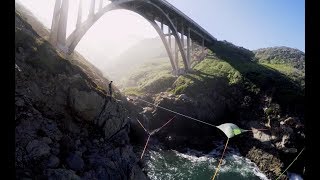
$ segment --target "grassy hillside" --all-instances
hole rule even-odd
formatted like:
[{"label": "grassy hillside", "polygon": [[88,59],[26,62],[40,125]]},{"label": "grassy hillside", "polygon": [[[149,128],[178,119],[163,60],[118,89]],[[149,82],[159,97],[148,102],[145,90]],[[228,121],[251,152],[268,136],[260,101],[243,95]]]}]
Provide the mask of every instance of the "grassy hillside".
[{"label": "grassy hillside", "polygon": [[125,88],[124,93],[130,95],[138,95],[144,93],[157,93],[162,91],[166,91],[168,87],[170,87],[176,79],[171,73],[171,65],[168,58],[159,58],[157,59],[153,59],[152,62],[146,63],[141,65],[136,68],[130,73],[122,79],[121,83]]},{"label": "grassy hillside", "polygon": [[[141,70],[141,74],[149,73],[149,70],[151,74],[154,71],[153,68],[156,68],[156,72],[158,70],[162,71],[164,69],[162,68],[155,67],[159,65],[162,66],[166,66],[170,64],[169,58],[164,45],[159,37],[154,38],[145,39],[139,42],[121,54],[110,64],[104,67],[104,72],[108,72],[108,76],[114,79],[115,81],[120,82],[118,86],[124,87],[131,86],[132,83],[126,84],[127,82],[131,82],[134,78],[126,79],[132,76],[137,76],[137,74],[140,74],[140,68]],[[174,40],[172,40],[172,48],[174,48]],[[182,60],[179,66],[183,66]],[[166,70],[170,71],[170,68],[166,68]]]},{"label": "grassy hillside", "polygon": [[255,54],[256,59],[261,63],[280,64],[285,64],[290,65],[293,67],[302,71],[304,71],[305,65],[305,54],[301,51],[297,49],[286,47],[273,47],[271,48],[264,48],[253,51]]},{"label": "grassy hillside", "polygon": [[229,108],[233,109],[238,105],[242,103],[245,96],[257,97],[266,95],[272,97],[272,101],[280,105],[283,110],[290,110],[303,109],[304,85],[304,72],[294,67],[288,63],[282,63],[260,62],[252,51],[234,45],[225,41],[217,42],[213,48],[212,46],[213,51],[210,51],[205,60],[198,63],[194,64],[194,72],[186,74],[176,78],[171,75],[169,70],[170,66],[169,61],[159,61],[153,65],[146,64],[140,68],[136,69],[134,73],[130,75],[131,87],[124,91],[129,94],[157,93],[163,91],[169,91],[175,94],[186,94],[191,97],[197,98],[201,97],[205,97],[209,98],[216,97],[230,101]]}]

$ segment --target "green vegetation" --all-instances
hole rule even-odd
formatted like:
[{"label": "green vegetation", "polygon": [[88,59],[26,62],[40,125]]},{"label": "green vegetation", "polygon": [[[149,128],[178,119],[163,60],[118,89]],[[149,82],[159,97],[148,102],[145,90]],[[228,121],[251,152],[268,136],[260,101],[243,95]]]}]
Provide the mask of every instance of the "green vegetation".
[{"label": "green vegetation", "polygon": [[141,85],[141,88],[144,92],[157,93],[164,91],[166,91],[168,87],[169,87],[173,84],[176,79],[177,78],[172,75],[168,74],[161,74],[154,77],[151,80],[144,82],[145,83]]},{"label": "green vegetation", "polygon": [[305,85],[305,75],[304,71],[301,71],[295,68],[290,65],[286,64],[276,64],[264,63],[260,63],[265,66],[273,69],[282,73],[292,80],[300,84],[300,85],[303,89]]},{"label": "green vegetation", "polygon": [[[303,55],[295,50],[288,48],[283,48],[286,50],[281,50],[281,48],[269,49],[262,54],[263,50],[253,51],[240,47],[234,45],[226,41],[218,41],[211,47],[212,51],[208,51],[206,57],[202,62],[192,62],[193,71],[175,78],[171,73],[171,65],[168,58],[150,57],[149,61],[143,60],[145,62],[130,68],[133,69],[132,73],[127,73],[122,80],[121,84],[124,89],[125,94],[138,95],[149,93],[155,94],[160,92],[167,91],[177,95],[182,94],[186,94],[191,97],[195,98],[199,97],[207,103],[211,104],[213,103],[208,101],[222,101],[227,100],[231,109],[242,103],[245,96],[249,96],[256,101],[262,96],[266,95],[273,97],[273,102],[285,110],[289,107],[299,104],[303,104],[304,90],[304,70],[296,67],[304,67],[304,56],[298,57],[294,63],[290,63],[290,58],[293,59],[296,54]],[[269,57],[269,61],[260,58]],[[281,52],[285,53],[282,56]],[[280,58],[287,58],[281,60]]]},{"label": "green vegetation", "polygon": [[144,64],[140,66],[136,66],[134,71],[130,74],[129,73],[129,78],[123,78],[121,82],[121,86],[125,88],[124,89],[125,94],[131,93],[135,94],[148,93],[158,93],[164,91],[166,91],[173,83],[176,79],[171,73],[171,65],[168,59],[166,58],[158,58],[156,59],[152,59],[152,62],[149,62]]},{"label": "green vegetation", "polygon": [[123,93],[126,95],[135,96],[139,96],[143,95],[143,94],[139,88],[137,87],[129,87],[131,88],[127,88],[123,90]]},{"label": "green vegetation", "polygon": [[184,75],[180,76],[177,80],[173,85],[173,89],[172,92],[176,94],[180,94],[185,93],[193,96],[197,93],[205,93],[205,91],[209,91],[212,87],[212,83],[216,83],[220,80],[225,81],[222,83],[230,85],[237,83],[241,80],[241,76],[239,72],[231,66],[227,62],[216,59],[206,59],[194,66],[194,72]]},{"label": "green vegetation", "polygon": [[300,50],[287,47],[274,47],[272,48],[264,48],[253,51],[255,54],[255,58],[261,63],[280,64],[285,64],[290,65],[293,67],[302,71],[304,71],[305,65],[305,54],[301,51]]}]

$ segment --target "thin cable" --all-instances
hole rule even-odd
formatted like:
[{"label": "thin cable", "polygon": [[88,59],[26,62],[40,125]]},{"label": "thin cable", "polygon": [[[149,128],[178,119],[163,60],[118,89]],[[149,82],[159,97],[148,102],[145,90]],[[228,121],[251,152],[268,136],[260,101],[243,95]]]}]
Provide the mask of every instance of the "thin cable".
[{"label": "thin cable", "polygon": [[[150,138],[151,136],[159,131],[173,120],[176,116],[175,116],[172,118],[164,124],[164,125],[150,133],[150,132],[146,130],[146,129],[142,124],[136,117],[136,119],[144,130],[148,133],[148,138],[145,145],[142,153],[140,158],[141,160],[144,154]],[[128,119],[132,120],[129,116]]]},{"label": "thin cable", "polygon": [[258,129],[248,130],[244,130],[243,128],[243,132],[249,132],[258,131],[262,131],[271,130],[269,129]]},{"label": "thin cable", "polygon": [[152,135],[155,133],[159,132],[159,131],[172,121],[176,116],[175,116],[172,118],[162,126],[159,128],[150,133]]},{"label": "thin cable", "polygon": [[226,143],[225,146],[224,150],[223,151],[222,155],[220,159],[220,161],[214,175],[212,179],[213,180],[214,180],[220,168],[221,162],[222,164],[223,157],[224,155],[228,144],[229,138],[228,138]]},{"label": "thin cable", "polygon": [[[136,117],[136,119],[140,125],[144,130],[146,133],[150,134],[148,130],[146,130],[146,129],[138,119]],[[126,117],[129,119],[133,121],[130,117]]]},{"label": "thin cable", "polygon": [[304,150],[306,148],[303,148],[293,161],[291,163],[278,177],[276,180],[277,180],[287,171],[298,158]]},{"label": "thin cable", "polygon": [[136,119],[141,126],[145,131],[146,132],[149,134],[150,134],[148,130],[146,130],[146,129],[140,121],[136,118]]},{"label": "thin cable", "polygon": [[149,133],[148,138],[146,142],[145,146],[141,155],[140,159],[142,159],[143,156],[145,152],[147,146],[150,138],[151,136]]},{"label": "thin cable", "polygon": [[183,116],[192,120],[197,121],[204,124],[214,127],[218,127],[214,125],[203,121],[197,119],[183,114],[177,112],[166,108],[160,106],[149,102],[141,99],[140,98],[136,98],[144,102],[160,108],[171,112],[181,116]]}]

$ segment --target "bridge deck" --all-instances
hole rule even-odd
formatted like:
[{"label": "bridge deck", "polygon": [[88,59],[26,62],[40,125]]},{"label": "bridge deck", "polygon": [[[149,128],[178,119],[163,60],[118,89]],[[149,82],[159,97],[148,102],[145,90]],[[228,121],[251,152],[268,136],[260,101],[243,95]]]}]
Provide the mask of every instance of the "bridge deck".
[{"label": "bridge deck", "polygon": [[[204,40],[204,46],[208,47],[218,40],[214,37],[208,32],[189,17],[165,0],[148,0],[151,2],[155,4],[161,8],[170,18],[176,26],[178,32],[187,36],[188,30],[187,32],[187,28],[190,28],[190,36],[193,41],[195,41],[201,45],[202,43],[203,38]],[[124,8],[128,9],[133,10],[140,13],[150,17],[151,20],[155,16],[155,20],[159,22],[163,21],[163,24],[168,25],[168,23],[162,15],[163,14],[158,14],[156,10],[152,7],[142,6],[144,0],[136,0],[138,1],[133,1],[125,6]],[[184,30],[184,32],[182,32],[182,27]],[[110,0],[113,1],[118,1],[116,0]]]},{"label": "bridge deck", "polygon": [[173,17],[177,19],[178,25],[178,32],[181,33],[181,29],[183,25],[184,30],[184,34],[187,35],[187,27],[191,28],[192,29],[191,36],[192,39],[198,41],[200,44],[202,40],[201,35],[205,40],[205,45],[209,45],[218,40],[214,37],[208,32],[194,21],[193,20],[178,9],[165,0],[150,0],[154,3],[161,7],[164,11],[168,13],[170,17]]}]

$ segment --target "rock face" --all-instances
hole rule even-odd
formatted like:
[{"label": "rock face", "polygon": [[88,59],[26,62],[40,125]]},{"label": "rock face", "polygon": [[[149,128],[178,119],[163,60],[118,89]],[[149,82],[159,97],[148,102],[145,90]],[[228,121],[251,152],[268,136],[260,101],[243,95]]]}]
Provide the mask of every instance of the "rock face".
[{"label": "rock face", "polygon": [[[253,131],[249,133],[245,133],[231,139],[230,145],[236,147],[240,150],[241,154],[256,163],[261,170],[271,179],[276,179],[281,173],[292,161],[304,146],[305,142],[304,128],[299,117],[290,116],[289,114],[281,113],[277,105],[270,103],[261,97],[261,102],[254,102],[250,101],[250,97],[246,96],[238,111],[239,115],[234,119],[229,118],[217,120],[206,118],[215,116],[210,114],[212,111],[202,107],[197,99],[188,96],[184,94],[174,96],[167,93],[160,93],[155,96],[153,100],[150,97],[148,101],[177,112],[189,116],[205,121],[214,125],[218,125],[226,122],[233,123],[244,129],[252,129]],[[180,116],[176,116],[177,118],[170,123],[167,127],[159,132],[156,136],[160,138],[167,148],[182,149],[187,147],[198,149],[203,151],[210,150],[215,146],[212,143],[213,140],[220,140],[225,137],[220,131],[202,124]],[[143,111],[144,115],[150,120],[144,124],[152,129],[156,129],[176,115],[157,107],[148,106],[149,111]],[[303,157],[300,157],[296,165],[291,167],[291,171],[303,174]],[[262,128],[268,131],[257,130]],[[259,106],[255,105],[252,103],[259,103]],[[284,175],[281,179],[287,179]]]},{"label": "rock face", "polygon": [[78,60],[70,57],[62,57],[49,43],[45,41],[34,32],[30,25],[26,23],[20,15],[16,14],[15,20],[16,28],[16,37],[15,44],[16,48],[15,95],[15,110],[16,114],[15,121],[16,126],[15,133],[16,157],[15,161],[17,173],[16,179],[30,178],[35,179],[69,180],[88,179],[147,179],[137,164],[138,160],[133,151],[128,137],[129,129],[126,110],[121,102],[105,95],[90,78],[95,75],[89,75],[70,62]]},{"label": "rock face", "polygon": [[80,180],[81,178],[75,174],[75,172],[71,170],[59,169],[48,169],[46,173],[46,176],[47,174],[49,180]]},{"label": "rock face", "polygon": [[66,162],[70,169],[77,171],[78,171],[82,170],[84,166],[84,162],[82,158],[77,154],[71,154],[67,157]]},{"label": "rock face", "polygon": [[39,158],[50,154],[50,147],[45,143],[41,141],[35,140],[34,140],[29,143],[28,144],[26,147],[27,152],[28,152],[30,157],[33,159],[37,159]]},{"label": "rock face", "polygon": [[93,121],[95,117],[101,110],[103,106],[105,100],[99,95],[96,92],[92,91],[91,92],[81,91],[75,88],[72,88],[69,95],[70,99],[69,98],[71,108],[73,109],[76,116],[85,120],[89,121]]}]

